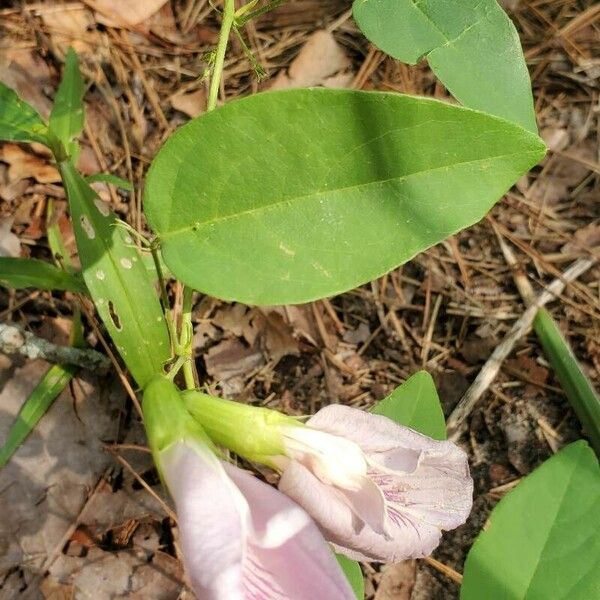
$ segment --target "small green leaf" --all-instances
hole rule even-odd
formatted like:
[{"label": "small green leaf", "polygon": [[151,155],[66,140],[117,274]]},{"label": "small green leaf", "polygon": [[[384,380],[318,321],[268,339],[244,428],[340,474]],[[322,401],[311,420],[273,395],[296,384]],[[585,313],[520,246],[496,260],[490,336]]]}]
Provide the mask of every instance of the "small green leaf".
[{"label": "small green leaf", "polygon": [[46,290],[62,290],[87,294],[87,290],[83,281],[79,278],[58,268],[51,264],[37,259],[24,258],[0,257],[0,285],[11,288],[20,289],[29,287]]},{"label": "small green leaf", "polygon": [[534,330],[539,338],[545,353],[554,369],[572,407],[577,415],[590,439],[591,443],[599,456],[600,454],[600,398],[596,393],[592,384],[587,378],[558,326],[547,311],[543,308],[538,311],[534,323]]},{"label": "small green leaf", "polygon": [[34,108],[19,98],[15,92],[0,81],[0,140],[13,141],[17,141],[38,142],[48,146],[49,145],[48,134],[48,128]]},{"label": "small green leaf", "polygon": [[62,79],[55,98],[49,121],[50,132],[62,143],[69,156],[73,156],[79,147],[72,141],[81,133],[84,123],[84,109],[83,105],[84,83],[79,68],[77,53],[70,47],[65,58],[65,65]]},{"label": "small green leaf", "polygon": [[589,600],[600,597],[600,471],[597,458],[585,441],[578,441],[567,446],[528,476],[501,500],[490,516],[489,523],[477,539],[467,556],[460,596],[462,600]]},{"label": "small green leaf", "polygon": [[374,406],[371,411],[376,414],[383,415],[398,423],[411,428],[423,434],[438,440],[446,440],[446,430],[444,417],[434,382],[429,373],[425,371],[419,371],[413,375],[389,395]]},{"label": "small green leaf", "polygon": [[109,173],[97,173],[85,177],[85,179],[88,183],[101,182],[111,184],[127,191],[133,191],[133,187],[131,183],[127,180]]},{"label": "small green leaf", "polygon": [[353,0],[353,15],[360,29],[368,39],[386,53],[404,62],[414,64],[425,54],[433,71],[456,98],[465,105],[517,123],[533,132],[537,132],[530,79],[517,32],[512,22],[495,0],[420,0]]},{"label": "small green leaf", "polygon": [[122,358],[139,386],[143,387],[153,376],[162,372],[163,365],[170,357],[170,345],[161,307],[152,281],[136,247],[106,203],[101,200],[76,170],[70,160],[59,163],[60,172],[66,189],[83,276],[95,306]]},{"label": "small green leaf", "polygon": [[338,562],[350,584],[356,596],[357,600],[363,600],[365,595],[364,588],[364,578],[359,563],[350,559],[343,555],[335,553],[335,556]]},{"label": "small green leaf", "polygon": [[388,93],[316,89],[257,94],[228,104],[187,123],[167,141],[154,160],[146,181],[145,212],[150,224],[161,240],[163,256],[172,273],[190,287],[220,298],[262,305],[303,302],[340,293],[384,274],[434,244],[481,219],[501,195],[546,152],[542,140],[516,125],[479,112],[433,100]]},{"label": "small green leaf", "polygon": [[15,421],[11,426],[6,439],[0,450],[0,468],[4,466],[35,427],[41,418],[77,372],[78,367],[71,365],[53,365],[45,374],[23,405]]}]

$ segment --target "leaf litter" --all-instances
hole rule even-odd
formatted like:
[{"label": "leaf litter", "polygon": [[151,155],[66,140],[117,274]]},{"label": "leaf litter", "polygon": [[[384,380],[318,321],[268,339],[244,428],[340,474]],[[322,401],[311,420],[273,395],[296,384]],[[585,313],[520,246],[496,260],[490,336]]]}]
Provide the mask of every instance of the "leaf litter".
[{"label": "leaf litter", "polygon": [[[199,297],[195,305],[196,365],[203,383],[220,393],[294,414],[311,412],[333,401],[367,408],[421,367],[435,377],[448,415],[491,352],[489,340],[500,340],[524,308],[489,224],[485,220],[371,284],[314,305],[255,309]],[[163,508],[164,496],[144,445],[140,424],[115,384],[83,374],[61,397],[20,451],[9,473],[15,485],[1,486],[0,502],[13,498],[13,526],[19,528],[7,543],[12,566],[0,580],[0,596],[29,594],[35,598],[84,597],[178,598],[187,595],[177,554],[177,528]],[[2,14],[1,30],[5,46],[0,52],[0,77],[47,116],[67,44],[74,44],[83,54],[88,122],[84,145],[88,173],[106,171],[137,183],[168,131],[203,110],[205,56],[215,43],[219,25],[207,2],[184,2],[122,3],[104,2],[45,3],[30,11],[10,10]],[[596,248],[599,144],[594,108],[598,74],[591,57],[598,55],[597,17],[586,19],[591,1],[576,5],[543,0],[533,12],[525,3],[511,2],[508,7],[522,37],[533,79],[540,127],[552,150],[539,169],[528,174],[491,213],[518,251],[523,270],[535,286],[542,286],[568,262]],[[580,427],[565,402],[534,335],[524,337],[470,420],[463,447],[469,452],[476,485],[475,508],[467,524],[449,535],[433,556],[460,574],[466,552],[496,501],[546,457],[579,435]],[[412,68],[390,60],[364,42],[340,0],[297,0],[259,18],[248,30],[248,44],[271,77],[259,84],[246,57],[234,40],[227,58],[223,99],[229,100],[273,85],[332,85],[448,97],[423,63]],[[48,165],[43,156],[19,146],[20,168],[0,160],[0,214],[18,216],[13,223],[3,218],[0,245],[9,243],[10,252],[50,259],[42,234],[24,235],[37,222],[49,198],[64,206],[60,188],[37,178]],[[600,383],[598,282],[600,270],[597,266],[568,289],[552,308],[591,380]],[[406,597],[415,600],[458,599],[458,586],[440,570],[419,560],[413,565],[380,567],[365,565],[368,598]],[[69,299],[25,292],[0,292],[1,319],[69,316]],[[0,362],[2,411],[16,411],[26,391],[47,367],[41,363],[22,365]],[[136,227],[143,221],[138,203],[114,188],[104,194],[123,219]],[[38,565],[52,551],[55,562],[43,573]],[[41,464],[50,469],[52,486],[42,484]],[[548,38],[547,21],[565,33]],[[88,342],[99,345],[97,333],[89,332]],[[25,494],[14,496],[19,486],[30,486]]]}]

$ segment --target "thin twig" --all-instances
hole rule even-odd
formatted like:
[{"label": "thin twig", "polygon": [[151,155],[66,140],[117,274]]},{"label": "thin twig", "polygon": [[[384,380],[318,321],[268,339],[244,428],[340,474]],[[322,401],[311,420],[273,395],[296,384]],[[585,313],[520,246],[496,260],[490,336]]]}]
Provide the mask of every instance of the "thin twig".
[{"label": "thin twig", "polygon": [[577,259],[559,278],[552,281],[543,292],[539,294],[523,314],[515,323],[503,341],[498,345],[448,419],[447,423],[448,439],[455,440],[460,437],[462,425],[481,397],[496,377],[504,360],[510,353],[516,344],[530,329],[537,313],[540,308],[557,297],[564,289],[567,284],[574,280],[596,263],[595,257]]},{"label": "thin twig", "polygon": [[38,337],[14,323],[0,323],[0,352],[7,354],[19,354],[32,359],[40,358],[53,363],[75,365],[95,372],[106,373],[110,366],[110,362],[106,356],[94,350],[77,348],[68,346],[60,346]]}]

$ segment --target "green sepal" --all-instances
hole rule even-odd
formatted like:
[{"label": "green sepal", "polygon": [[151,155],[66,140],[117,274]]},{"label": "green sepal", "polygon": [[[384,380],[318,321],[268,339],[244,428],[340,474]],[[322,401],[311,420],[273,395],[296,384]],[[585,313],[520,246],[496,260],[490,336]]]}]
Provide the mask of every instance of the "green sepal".
[{"label": "green sepal", "polygon": [[181,393],[187,410],[200,424],[214,442],[228,448],[241,456],[253,461],[270,464],[269,457],[285,454],[283,436],[279,426],[304,426],[297,419],[266,408],[252,406],[211,396],[196,390],[191,390]]},{"label": "green sepal", "polygon": [[150,448],[157,468],[161,473],[161,453],[177,442],[193,439],[212,448],[213,444],[201,426],[187,411],[179,390],[170,380],[163,376],[156,376],[145,386],[142,403],[142,407],[144,422]]}]

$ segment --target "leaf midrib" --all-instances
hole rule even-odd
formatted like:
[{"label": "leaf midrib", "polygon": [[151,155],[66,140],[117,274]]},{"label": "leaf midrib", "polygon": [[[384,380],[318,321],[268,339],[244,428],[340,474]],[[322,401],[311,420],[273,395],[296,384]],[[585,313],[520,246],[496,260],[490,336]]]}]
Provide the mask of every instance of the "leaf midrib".
[{"label": "leaf midrib", "polygon": [[375,184],[382,184],[402,181],[417,176],[450,168],[468,165],[475,165],[485,161],[502,159],[517,156],[536,155],[538,151],[533,150],[521,151],[486,157],[474,160],[463,161],[437,167],[418,170],[405,175],[384,179],[380,179],[352,185],[339,187],[332,189],[314,191],[308,194],[283,198],[274,202],[223,216],[203,221],[197,221],[190,225],[173,230],[160,232],[161,239],[165,239],[195,230],[200,226],[204,227],[213,225],[264,211],[272,210],[283,204],[289,204],[301,202],[306,199],[344,191],[360,189]]}]

